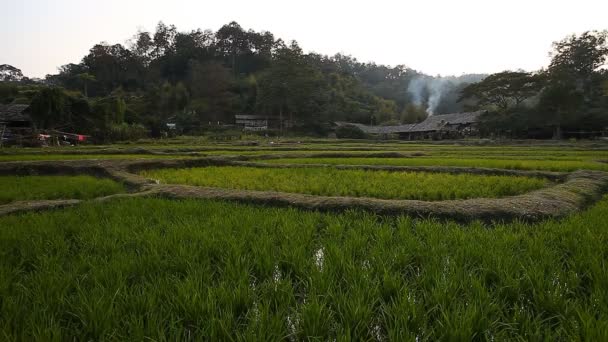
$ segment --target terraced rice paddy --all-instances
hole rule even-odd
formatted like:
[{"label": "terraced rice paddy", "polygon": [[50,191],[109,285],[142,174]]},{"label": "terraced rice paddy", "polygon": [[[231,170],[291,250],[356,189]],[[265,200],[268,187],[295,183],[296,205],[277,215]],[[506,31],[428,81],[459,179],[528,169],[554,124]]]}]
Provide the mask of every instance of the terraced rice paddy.
[{"label": "terraced rice paddy", "polygon": [[327,196],[341,196],[372,197],[392,199],[414,199],[431,201],[483,197],[500,197],[525,193],[548,185],[548,181],[539,178],[504,176],[487,176],[464,174],[449,174],[412,172],[397,172],[358,170],[339,170],[332,168],[299,168],[283,169],[228,166],[179,169],[164,169],[144,171],[141,175],[166,183],[250,190],[277,191]]},{"label": "terraced rice paddy", "polygon": [[[563,171],[608,169],[608,145],[600,142],[499,146],[413,143],[303,140],[300,144],[245,146],[240,142],[216,144],[194,138],[146,142],[142,153],[129,153],[134,144],[64,149],[15,149],[0,156],[0,162],[14,160],[15,175],[0,176],[0,207],[22,200],[83,198],[75,207],[0,215],[0,341],[172,341],[176,340],[243,341],[512,341],[608,341],[608,194],[583,203],[565,216],[533,222],[523,221],[527,216],[511,221],[455,221],[428,215],[382,214],[350,207],[341,212],[280,208],[271,201],[254,204],[208,199],[181,199],[148,191],[145,197],[122,197],[99,202],[88,199],[115,193],[144,191],[155,187],[200,188],[151,184],[126,186],[114,181],[87,176],[46,176],[43,168],[34,170],[37,176],[16,176],[27,169],[27,160],[93,159],[184,158],[184,153],[197,152],[265,163],[442,166],[455,166]],[[155,168],[156,159],[142,175],[168,183],[242,190],[281,191],[316,195],[416,199],[429,206],[442,204],[439,200],[507,196],[501,199],[458,201],[449,203],[512,203],[513,196],[543,188],[547,201],[563,192],[549,190],[562,186],[540,178],[418,172],[396,172],[328,167],[293,168],[222,166],[171,169]],[[410,158],[360,157],[373,152],[400,152]],[[333,151],[334,158],[308,158],[308,154]],[[208,165],[209,159],[196,164],[189,159],[180,165]],[[266,159],[268,154],[288,155],[281,159]],[[64,168],[73,161],[53,165]]]},{"label": "terraced rice paddy", "polygon": [[38,160],[42,161],[67,160],[99,159],[105,160],[106,159],[137,159],[160,158],[183,158],[183,156],[179,156],[146,154],[62,154],[47,154],[14,154],[0,155],[0,162],[19,161],[31,161]]},{"label": "terraced rice paddy", "polygon": [[608,335],[608,274],[605,261],[608,254],[608,198],[586,212],[563,220],[530,225],[516,223],[488,228],[479,224],[464,225],[410,217],[382,218],[357,211],[336,215],[209,201],[176,201],[153,199],[134,199],[88,204],[73,209],[0,218],[0,335],[6,340],[144,340],[185,339],[228,340],[352,339],[365,340],[574,340],[603,341]]},{"label": "terraced rice paddy", "polygon": [[266,163],[287,164],[314,164],[357,165],[384,165],[407,166],[443,166],[476,167],[527,170],[564,171],[573,171],[582,169],[599,170],[608,171],[608,164],[594,161],[566,160],[506,159],[500,159],[494,158],[482,159],[482,157],[473,159],[465,158],[437,158],[415,157],[413,158],[291,158],[266,160],[262,161]]},{"label": "terraced rice paddy", "polygon": [[101,179],[90,176],[0,176],[0,205],[14,201],[24,200],[59,199],[88,199],[123,192],[125,191],[124,187],[118,183],[108,179]]}]

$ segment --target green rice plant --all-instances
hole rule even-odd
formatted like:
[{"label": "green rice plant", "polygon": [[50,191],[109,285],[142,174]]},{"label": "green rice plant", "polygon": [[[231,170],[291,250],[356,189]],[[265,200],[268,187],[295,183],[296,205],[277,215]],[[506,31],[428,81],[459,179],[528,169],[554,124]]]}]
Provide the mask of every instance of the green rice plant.
[{"label": "green rice plant", "polygon": [[65,199],[88,199],[117,193],[126,191],[121,184],[109,179],[102,179],[84,175],[82,176],[0,176],[0,204],[5,204],[13,201],[24,200]]},{"label": "green rice plant", "polygon": [[[207,155],[248,155],[284,153],[296,154],[300,153],[331,152],[353,153],[366,152],[399,152],[408,153],[419,152],[433,158],[482,159],[508,159],[567,160],[591,161],[608,159],[608,147],[604,144],[550,144],[534,143],[519,145],[493,145],[481,146],[457,144],[453,143],[449,144],[400,142],[366,142],[304,139],[300,140],[278,141],[274,144],[270,144],[270,140],[260,139],[257,146],[244,146],[242,142],[219,143],[187,138],[188,139],[153,140],[143,143],[142,142],[101,146],[96,145],[46,148],[12,148],[1,151],[0,160],[39,160],[96,158],[94,159],[158,157],[150,154],[129,154],[128,149],[143,148],[148,151],[160,151],[178,156],[184,152],[197,152]],[[112,154],[113,150],[123,150],[125,154]],[[73,154],[86,152],[89,156],[73,156]]]},{"label": "green rice plant", "polygon": [[380,217],[360,211],[333,214],[212,201],[131,198],[88,203],[69,209],[0,217],[0,335],[3,340],[309,340],[606,340],[608,336],[608,273],[605,266],[608,255],[608,197],[585,212],[562,219],[530,224],[517,222],[489,227],[478,223],[466,224],[408,217]]},{"label": "green rice plant", "polygon": [[548,180],[537,178],[509,176],[495,176],[464,174],[448,174],[413,172],[397,172],[362,170],[340,170],[333,168],[291,168],[287,169],[220,166],[214,167],[175,169],[159,169],[142,171],[143,176],[172,184],[185,184],[224,188],[302,193],[327,196],[346,196],[430,200],[440,200],[482,197],[496,197],[520,194],[548,185]]},{"label": "green rice plant", "polygon": [[292,158],[265,160],[264,163],[289,164],[315,164],[370,165],[422,166],[447,166],[497,168],[527,170],[568,171],[573,171],[581,169],[601,170],[608,171],[608,163],[603,163],[592,161],[564,160],[541,160],[519,159],[492,159],[474,158],[476,159],[454,158],[414,157],[416,158]]},{"label": "green rice plant", "polygon": [[7,161],[28,161],[47,160],[51,161],[56,160],[71,160],[94,159],[120,159],[165,158],[183,158],[184,156],[177,155],[173,156],[148,154],[66,154],[50,153],[48,154],[14,154],[0,155],[0,162]]}]

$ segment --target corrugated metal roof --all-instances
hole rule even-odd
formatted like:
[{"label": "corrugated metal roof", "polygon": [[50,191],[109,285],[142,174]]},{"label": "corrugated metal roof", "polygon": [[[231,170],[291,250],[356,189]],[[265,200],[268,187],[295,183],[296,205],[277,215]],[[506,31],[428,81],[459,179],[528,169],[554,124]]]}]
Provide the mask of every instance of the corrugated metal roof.
[{"label": "corrugated metal roof", "polygon": [[0,105],[0,122],[8,122],[27,121],[31,121],[29,114],[23,112],[30,106],[23,104],[10,104],[8,105]]}]

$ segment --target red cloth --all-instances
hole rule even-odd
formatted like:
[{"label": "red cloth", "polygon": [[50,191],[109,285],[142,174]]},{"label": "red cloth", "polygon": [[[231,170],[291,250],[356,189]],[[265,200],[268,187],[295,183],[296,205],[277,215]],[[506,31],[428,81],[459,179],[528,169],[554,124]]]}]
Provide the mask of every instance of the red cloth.
[{"label": "red cloth", "polygon": [[78,135],[78,137],[77,135],[78,141],[85,141],[86,139],[86,137],[82,135]]}]

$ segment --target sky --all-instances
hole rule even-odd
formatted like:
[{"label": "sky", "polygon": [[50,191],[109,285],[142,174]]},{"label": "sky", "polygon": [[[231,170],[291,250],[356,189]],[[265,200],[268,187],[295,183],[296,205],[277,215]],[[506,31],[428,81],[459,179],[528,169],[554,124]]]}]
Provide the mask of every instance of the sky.
[{"label": "sky", "polygon": [[0,7],[4,12],[0,21],[0,64],[9,64],[21,69],[27,77],[42,77],[50,73],[56,73],[59,66],[69,63],[78,63],[93,45],[102,41],[125,44],[138,30],[152,31],[159,21],[176,25],[181,32],[199,28],[216,30],[231,21],[237,21],[244,29],[265,30],[286,41],[295,39],[304,50],[331,55],[338,53],[351,55],[361,61],[392,65],[402,64],[431,75],[461,75],[465,73],[491,73],[506,70],[537,70],[548,65],[551,43],[574,33],[608,29],[608,0],[469,0],[369,1],[315,0],[299,1],[235,0],[229,1],[175,0],[0,0]]}]

